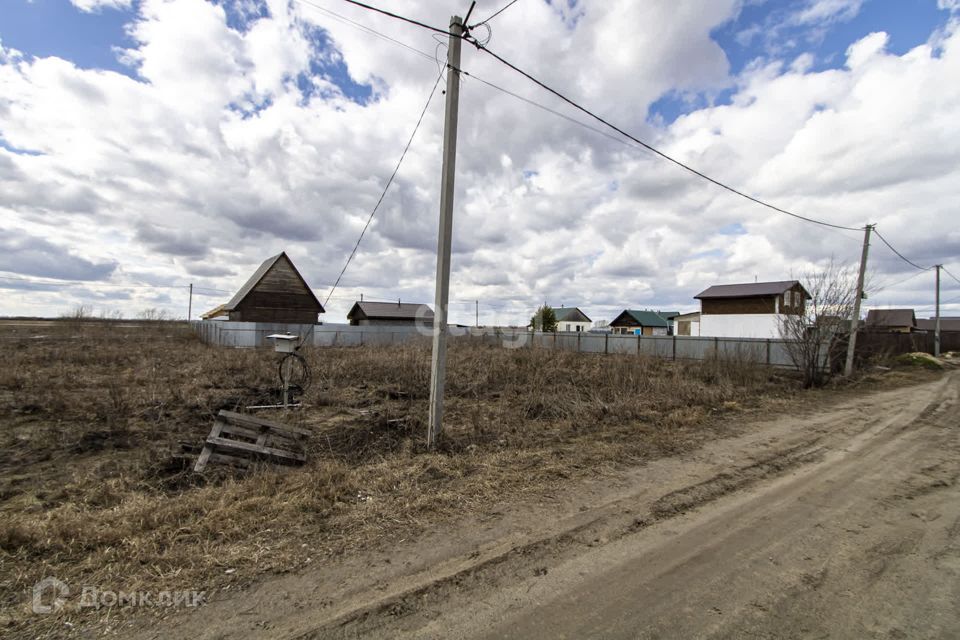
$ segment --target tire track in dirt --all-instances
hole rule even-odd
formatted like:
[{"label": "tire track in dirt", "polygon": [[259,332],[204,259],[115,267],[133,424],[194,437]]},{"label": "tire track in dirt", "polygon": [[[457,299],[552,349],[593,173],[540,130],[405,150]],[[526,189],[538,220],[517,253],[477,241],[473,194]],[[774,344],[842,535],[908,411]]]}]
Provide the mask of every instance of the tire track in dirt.
[{"label": "tire track in dirt", "polygon": [[[394,631],[411,631],[442,609],[446,601],[459,598],[476,591],[488,592],[533,575],[546,575],[547,565],[555,565],[576,557],[587,547],[600,547],[639,533],[652,526],[684,515],[728,496],[806,467],[804,475],[829,472],[830,467],[836,467],[834,482],[843,482],[846,471],[839,463],[869,456],[878,465],[925,446],[916,434],[937,423],[956,404],[957,392],[947,376],[940,380],[905,398],[897,394],[878,408],[881,414],[887,409],[891,414],[864,418],[851,435],[849,423],[851,412],[842,410],[801,441],[754,462],[665,494],[641,508],[635,495],[615,502],[593,512],[594,518],[551,536],[520,545],[444,576],[341,614],[298,638],[352,637],[390,628]],[[819,573],[806,573],[800,584],[817,584]]]}]

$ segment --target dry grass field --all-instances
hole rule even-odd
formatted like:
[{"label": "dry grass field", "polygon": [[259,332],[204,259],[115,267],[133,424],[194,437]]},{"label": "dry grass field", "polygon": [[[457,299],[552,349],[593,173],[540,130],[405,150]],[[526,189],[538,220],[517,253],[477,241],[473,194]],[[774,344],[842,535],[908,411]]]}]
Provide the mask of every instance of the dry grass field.
[{"label": "dry grass field", "polygon": [[787,374],[734,362],[677,363],[631,356],[597,356],[526,349],[510,350],[453,341],[449,355],[445,433],[435,452],[423,448],[429,376],[429,344],[316,350],[306,354],[314,374],[303,410],[268,417],[311,429],[308,464],[299,468],[235,471],[211,465],[201,476],[173,455],[180,440],[202,443],[217,411],[269,401],[276,387],[275,356],[270,350],[233,350],[202,345],[185,327],[171,323],[110,328],[98,323],[61,322],[47,327],[0,327],[0,449],[0,625],[13,633],[41,623],[29,608],[29,588],[45,575],[76,584],[98,584],[126,590],[237,588],[266,573],[292,571],[329,556],[384,544],[395,535],[406,536],[560,482],[691,449],[732,429],[738,415],[776,410],[801,401],[797,381]]}]

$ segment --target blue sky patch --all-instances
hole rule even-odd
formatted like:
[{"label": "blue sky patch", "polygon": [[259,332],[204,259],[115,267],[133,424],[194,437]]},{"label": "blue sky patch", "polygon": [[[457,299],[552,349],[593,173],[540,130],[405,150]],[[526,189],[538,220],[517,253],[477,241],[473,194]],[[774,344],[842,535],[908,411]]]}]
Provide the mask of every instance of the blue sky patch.
[{"label": "blue sky patch", "polygon": [[133,18],[133,11],[105,8],[98,12],[86,13],[79,10],[67,0],[3,0],[2,20],[0,24],[0,39],[5,47],[11,47],[33,57],[57,57],[71,61],[80,68],[112,70],[135,78],[135,71],[119,62],[113,48],[130,48],[136,44],[127,36],[124,26]]}]

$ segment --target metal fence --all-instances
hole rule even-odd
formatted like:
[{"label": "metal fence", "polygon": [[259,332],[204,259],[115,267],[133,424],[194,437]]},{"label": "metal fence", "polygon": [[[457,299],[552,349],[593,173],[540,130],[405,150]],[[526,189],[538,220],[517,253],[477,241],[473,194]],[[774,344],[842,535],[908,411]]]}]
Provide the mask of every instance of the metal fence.
[{"label": "metal fence", "polygon": [[[786,340],[712,337],[624,335],[593,333],[546,333],[493,327],[467,328],[450,327],[450,335],[455,339],[474,340],[507,348],[538,348],[597,354],[637,354],[676,360],[705,360],[713,358],[733,359],[781,367],[794,367]],[[193,326],[203,341],[209,344],[232,347],[252,347],[269,346],[268,334],[289,333],[304,337],[304,344],[319,347],[328,347],[401,344],[416,340],[429,340],[432,330],[410,326],[356,326],[336,324],[312,325],[215,321],[197,321]],[[823,366],[827,366],[827,349],[823,348]]]}]

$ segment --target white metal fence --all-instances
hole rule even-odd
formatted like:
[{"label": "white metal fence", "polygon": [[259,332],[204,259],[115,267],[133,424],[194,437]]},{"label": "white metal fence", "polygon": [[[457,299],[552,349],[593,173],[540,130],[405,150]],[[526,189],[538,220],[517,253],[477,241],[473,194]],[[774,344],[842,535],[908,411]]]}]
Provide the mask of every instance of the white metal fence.
[{"label": "white metal fence", "polygon": [[[506,348],[540,348],[599,354],[639,354],[677,360],[704,360],[716,357],[729,358],[781,367],[795,367],[787,350],[787,341],[775,339],[619,335],[594,333],[536,333],[518,329],[490,328],[460,328],[450,327],[450,336],[476,340]],[[211,321],[197,321],[193,326],[203,341],[209,344],[232,347],[257,347],[269,345],[268,335],[275,333],[290,333],[304,337],[304,344],[319,347],[325,347],[399,344],[418,339],[425,340],[432,335],[430,329],[407,326],[355,326],[335,324],[313,325]],[[822,349],[825,364],[827,350]]]}]

